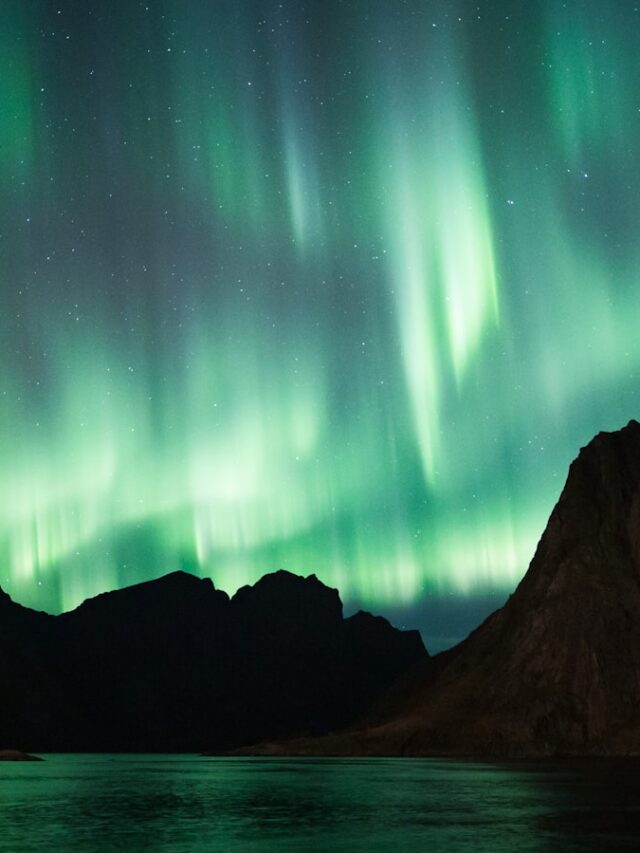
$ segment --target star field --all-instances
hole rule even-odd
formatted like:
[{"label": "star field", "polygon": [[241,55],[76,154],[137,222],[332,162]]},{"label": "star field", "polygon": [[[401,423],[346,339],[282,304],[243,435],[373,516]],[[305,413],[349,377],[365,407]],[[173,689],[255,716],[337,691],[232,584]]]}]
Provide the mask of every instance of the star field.
[{"label": "star field", "polygon": [[0,584],[19,601],[50,610],[67,609],[90,595],[183,567],[207,576],[229,592],[277,567],[317,575],[350,602],[396,613],[437,596],[506,595],[523,575],[576,450],[600,429],[615,429],[639,413],[640,219],[640,65],[637,54],[640,14],[634,4],[328,0],[324,3],[172,0],[140,2],[4,0],[0,19]]}]

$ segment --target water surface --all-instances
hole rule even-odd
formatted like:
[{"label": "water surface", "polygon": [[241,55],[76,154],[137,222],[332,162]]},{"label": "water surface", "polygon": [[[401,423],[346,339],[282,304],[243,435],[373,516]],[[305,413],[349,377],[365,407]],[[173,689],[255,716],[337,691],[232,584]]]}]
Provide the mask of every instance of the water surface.
[{"label": "water surface", "polygon": [[640,849],[640,763],[590,762],[579,764],[486,764],[426,759],[304,759],[201,758],[196,756],[48,755],[44,764],[0,764],[0,851],[8,851],[196,851],[412,851],[547,851]]}]

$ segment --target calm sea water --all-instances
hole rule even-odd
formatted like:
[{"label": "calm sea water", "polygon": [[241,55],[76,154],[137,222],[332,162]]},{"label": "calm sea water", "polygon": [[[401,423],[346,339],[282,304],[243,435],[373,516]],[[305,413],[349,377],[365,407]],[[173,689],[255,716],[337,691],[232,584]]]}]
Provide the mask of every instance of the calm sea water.
[{"label": "calm sea water", "polygon": [[437,760],[393,759],[208,759],[192,756],[48,755],[46,763],[22,764],[0,763],[0,850],[5,851],[248,851],[480,851],[544,851],[640,849],[640,765],[609,762],[556,765],[496,765]]}]

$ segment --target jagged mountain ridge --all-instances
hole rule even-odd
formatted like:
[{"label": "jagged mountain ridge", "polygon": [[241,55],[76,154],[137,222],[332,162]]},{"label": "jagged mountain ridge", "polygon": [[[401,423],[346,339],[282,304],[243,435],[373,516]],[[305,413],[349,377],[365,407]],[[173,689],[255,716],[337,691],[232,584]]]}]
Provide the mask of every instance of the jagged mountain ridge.
[{"label": "jagged mountain ridge", "polygon": [[418,632],[400,632],[384,620],[360,613],[344,620],[338,592],[323,585],[314,575],[304,578],[281,571],[265,576],[252,587],[241,588],[232,599],[207,580],[177,571],[162,578],[98,596],[67,613],[51,616],[26,609],[0,593],[0,678],[4,699],[0,707],[0,744],[35,751],[141,751],[225,749],[269,737],[322,733],[340,727],[360,714],[399,674],[428,657]]},{"label": "jagged mountain ridge", "polygon": [[[0,732],[29,731],[33,740],[14,739],[13,746],[43,750],[42,742],[70,749],[192,748],[201,743],[216,751],[264,738],[264,745],[249,751],[262,753],[522,756],[640,754],[640,424],[632,420],[622,431],[598,434],[576,458],[526,575],[506,604],[456,647],[434,658],[427,657],[416,633],[400,634],[383,620],[361,614],[343,621],[339,597],[312,577],[304,579],[278,572],[229,598],[210,584],[180,573],[91,600],[59,618],[27,611],[0,595],[0,683],[10,686],[9,699],[0,709]],[[290,734],[316,735],[357,718],[369,703],[368,722],[337,735],[284,741]]]}]

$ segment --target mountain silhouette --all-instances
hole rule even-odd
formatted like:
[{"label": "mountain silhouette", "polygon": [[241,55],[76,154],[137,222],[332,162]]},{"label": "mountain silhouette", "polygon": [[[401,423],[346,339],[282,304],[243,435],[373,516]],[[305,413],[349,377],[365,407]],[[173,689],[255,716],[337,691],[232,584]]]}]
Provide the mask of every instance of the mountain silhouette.
[{"label": "mountain silhouette", "polygon": [[239,591],[231,599],[208,581],[181,572],[91,599],[73,611],[56,617],[22,608],[0,591],[0,746],[35,751],[76,750],[239,750],[256,753],[523,756],[640,754],[640,423],[632,421],[620,431],[598,434],[577,456],[525,576],[509,600],[458,646],[430,659],[416,632],[398,632],[385,620],[362,612],[344,620],[338,593],[316,580],[278,571]]},{"label": "mountain silhouette", "polygon": [[400,632],[384,620],[361,613],[344,620],[338,592],[325,586],[314,575],[304,578],[280,570],[238,591],[232,599],[209,581],[181,572],[92,598],[70,612],[55,617],[19,606],[0,590],[0,681],[4,701],[0,704],[0,747],[47,751],[182,751],[221,750],[269,738],[320,734],[346,725],[368,707],[400,674],[428,657],[418,632]]},{"label": "mountain silhouette", "polygon": [[632,421],[620,431],[596,435],[570,466],[567,482],[549,520],[526,575],[506,604],[456,647],[436,657],[402,678],[368,715],[368,722],[341,736],[297,743],[264,745],[263,751],[302,753],[422,755],[544,756],[549,755],[640,755],[640,423]]}]

